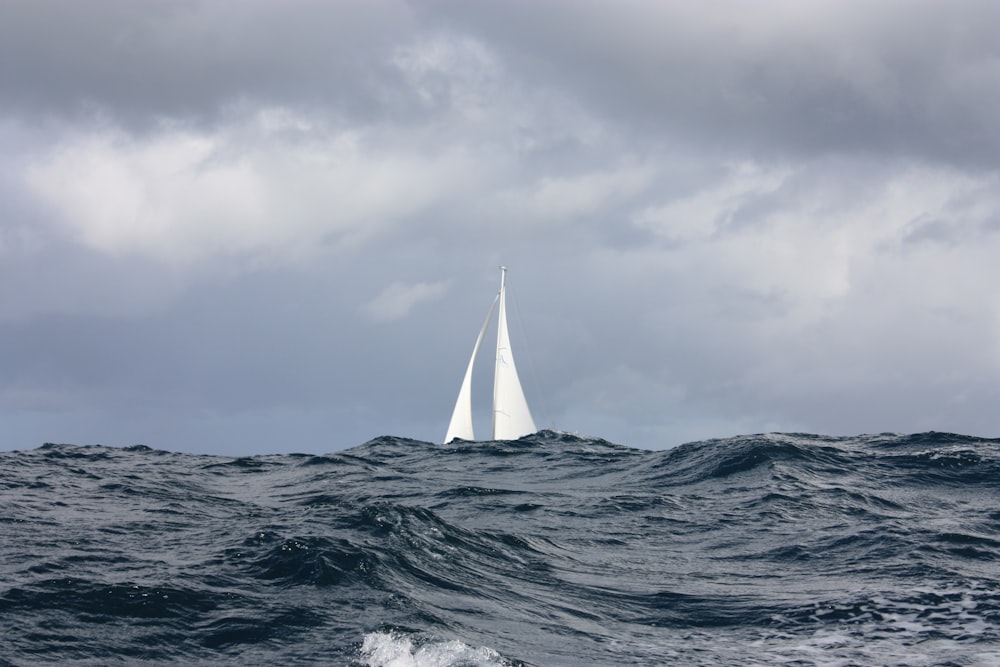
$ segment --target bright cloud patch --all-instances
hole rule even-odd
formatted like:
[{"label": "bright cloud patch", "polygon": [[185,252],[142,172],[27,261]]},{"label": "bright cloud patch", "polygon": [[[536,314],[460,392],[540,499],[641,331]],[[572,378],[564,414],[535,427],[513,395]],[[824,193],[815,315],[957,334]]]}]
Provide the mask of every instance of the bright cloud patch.
[{"label": "bright cloud patch", "polygon": [[137,139],[116,132],[74,136],[26,170],[29,188],[58,212],[61,222],[82,243],[112,254],[138,253],[169,261],[190,261],[221,255],[297,257],[321,247],[351,246],[377,234],[443,196],[470,171],[461,152],[445,150],[430,154],[399,148],[393,151],[368,145],[369,137],[362,131],[323,132],[291,117],[289,113],[267,112],[241,127],[215,133],[200,133],[177,130]]},{"label": "bright cloud patch", "polygon": [[777,169],[766,169],[751,162],[733,166],[722,183],[704,188],[688,196],[676,199],[662,205],[645,208],[636,214],[633,221],[638,226],[649,230],[658,236],[669,241],[687,242],[707,239],[724,227],[734,222],[743,208],[757,200],[778,190],[788,175],[787,170]]},{"label": "bright cloud patch", "polygon": [[396,282],[388,286],[374,299],[363,307],[372,319],[376,321],[392,321],[404,318],[420,303],[437,300],[445,294],[450,286],[448,282],[405,284]]},{"label": "bright cloud patch", "polygon": [[[768,168],[742,163],[688,196],[638,210],[632,217],[633,225],[651,232],[671,258],[671,265],[688,267],[691,275],[700,275],[696,267],[713,265],[709,281],[758,293],[789,296],[809,311],[816,300],[844,297],[856,288],[865,289],[872,272],[881,262],[898,261],[914,273],[907,279],[918,285],[929,274],[939,281],[940,272],[951,260],[951,246],[996,242],[989,213],[998,205],[994,177],[975,177],[948,169],[915,167],[899,170],[880,170],[862,162],[833,167],[820,162],[789,168]],[[869,173],[862,187],[838,171],[852,167],[860,173]],[[938,271],[919,266],[931,257],[939,257]],[[917,253],[919,243],[928,246]]]}]

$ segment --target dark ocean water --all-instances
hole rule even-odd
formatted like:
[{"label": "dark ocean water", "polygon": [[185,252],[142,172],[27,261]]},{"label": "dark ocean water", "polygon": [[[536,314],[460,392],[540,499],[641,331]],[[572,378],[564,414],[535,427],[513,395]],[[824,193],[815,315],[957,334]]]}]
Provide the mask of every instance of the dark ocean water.
[{"label": "dark ocean water", "polygon": [[486,665],[1000,665],[1000,441],[937,433],[836,438],[807,435],[761,435],[693,443],[657,453],[548,431],[517,441],[443,446],[387,436],[336,454],[234,458],[167,453],[140,446],[123,449],[58,445],[0,454],[0,665],[193,665],[304,664],[405,666]]}]

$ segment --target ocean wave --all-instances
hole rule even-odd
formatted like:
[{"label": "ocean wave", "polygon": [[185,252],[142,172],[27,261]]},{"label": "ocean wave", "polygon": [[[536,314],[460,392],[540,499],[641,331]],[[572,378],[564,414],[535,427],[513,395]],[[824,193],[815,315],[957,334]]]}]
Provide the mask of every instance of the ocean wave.
[{"label": "ocean wave", "polygon": [[805,434],[763,434],[686,444],[667,451],[646,451],[547,430],[514,442],[435,444],[385,436],[340,453],[236,458],[175,454],[140,446],[123,449],[56,445],[0,454],[0,632],[9,664],[262,664],[280,660],[302,664],[406,665],[807,664],[990,664],[1000,643],[1000,489],[1000,441],[949,434],[877,435],[838,438]]},{"label": "ocean wave", "polygon": [[380,631],[366,634],[359,650],[359,657],[363,664],[369,667],[520,667],[523,663],[506,659],[493,649],[486,647],[472,647],[457,640],[428,640],[420,637],[418,633],[407,633],[396,631]]}]

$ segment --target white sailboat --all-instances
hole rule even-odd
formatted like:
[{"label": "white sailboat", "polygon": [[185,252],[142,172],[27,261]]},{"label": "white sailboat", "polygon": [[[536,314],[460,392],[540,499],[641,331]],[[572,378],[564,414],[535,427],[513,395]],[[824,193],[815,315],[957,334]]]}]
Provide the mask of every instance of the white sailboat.
[{"label": "white sailboat", "polygon": [[510,346],[507,326],[505,293],[506,267],[500,267],[501,273],[500,289],[491,306],[477,338],[444,440],[445,444],[455,439],[474,440],[471,403],[471,384],[473,369],[477,355],[495,308],[499,302],[499,312],[493,398],[492,440],[512,440],[537,431],[536,427],[527,404],[518,376]]}]

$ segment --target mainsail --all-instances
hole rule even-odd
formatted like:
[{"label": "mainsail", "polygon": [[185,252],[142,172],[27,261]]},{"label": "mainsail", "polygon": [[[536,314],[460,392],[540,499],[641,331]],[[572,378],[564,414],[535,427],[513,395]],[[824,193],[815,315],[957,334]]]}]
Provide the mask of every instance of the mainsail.
[{"label": "mainsail", "polygon": [[511,440],[535,432],[536,428],[526,401],[518,376],[510,346],[506,313],[506,267],[501,267],[501,282],[500,289],[491,306],[476,341],[452,415],[444,442],[447,443],[456,438],[474,440],[471,403],[471,379],[476,358],[495,308],[499,302],[499,310],[493,400],[492,440]]}]

